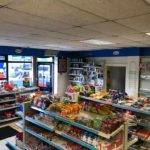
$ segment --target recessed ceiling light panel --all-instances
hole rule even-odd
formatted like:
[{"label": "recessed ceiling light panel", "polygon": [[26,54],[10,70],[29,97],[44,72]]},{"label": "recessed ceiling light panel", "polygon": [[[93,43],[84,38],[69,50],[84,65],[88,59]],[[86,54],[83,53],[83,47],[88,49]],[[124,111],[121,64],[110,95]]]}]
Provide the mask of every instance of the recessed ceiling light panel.
[{"label": "recessed ceiling light panel", "polygon": [[89,40],[80,41],[80,42],[85,43],[96,45],[105,45],[116,44],[108,41],[104,41],[96,39],[91,39]]},{"label": "recessed ceiling light panel", "polygon": [[150,32],[146,33],[145,34],[149,36],[150,36]]}]

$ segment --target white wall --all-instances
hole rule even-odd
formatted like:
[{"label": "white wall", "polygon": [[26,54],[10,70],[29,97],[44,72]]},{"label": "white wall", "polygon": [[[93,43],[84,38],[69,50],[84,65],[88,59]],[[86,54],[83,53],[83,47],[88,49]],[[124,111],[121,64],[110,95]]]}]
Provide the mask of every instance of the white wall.
[{"label": "white wall", "polygon": [[57,91],[58,95],[63,96],[69,83],[68,82],[68,73],[64,73],[62,74],[58,73],[58,86],[57,84],[58,88],[57,89],[58,93]]},{"label": "white wall", "polygon": [[131,96],[137,97],[138,96],[138,92],[139,76],[139,56],[135,56],[131,57],[105,57],[101,58],[101,57],[92,58],[90,59],[94,59],[97,64],[100,61],[104,60],[105,62],[105,66],[125,66],[126,68],[126,76],[125,91]]}]

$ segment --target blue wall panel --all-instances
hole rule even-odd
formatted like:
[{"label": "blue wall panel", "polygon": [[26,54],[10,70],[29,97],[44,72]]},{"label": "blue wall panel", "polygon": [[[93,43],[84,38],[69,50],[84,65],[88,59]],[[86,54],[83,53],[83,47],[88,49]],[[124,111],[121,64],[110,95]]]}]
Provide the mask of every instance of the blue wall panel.
[{"label": "blue wall panel", "polygon": [[45,52],[45,50],[39,49],[25,48],[10,47],[8,46],[0,46],[0,55],[16,55],[31,56],[42,56],[40,57],[44,56]]}]

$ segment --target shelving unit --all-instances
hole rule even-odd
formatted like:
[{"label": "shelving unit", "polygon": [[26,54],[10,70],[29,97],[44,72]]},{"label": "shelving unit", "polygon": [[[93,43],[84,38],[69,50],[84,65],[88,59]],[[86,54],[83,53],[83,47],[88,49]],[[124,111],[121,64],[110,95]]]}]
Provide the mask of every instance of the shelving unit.
[{"label": "shelving unit", "polygon": [[82,58],[73,58],[69,60],[69,65],[70,63],[69,70],[69,74],[68,72],[69,78],[70,83],[77,84],[82,84],[84,82],[83,75],[83,68],[84,62]]},{"label": "shelving unit", "polygon": [[[150,116],[150,111],[147,111],[136,108],[129,106],[118,104],[107,102],[107,101],[103,99],[99,100],[92,98],[84,96],[80,96],[80,99],[82,99],[95,102],[103,104],[107,104],[112,106],[116,108],[127,110],[134,112],[135,114],[142,115]],[[125,145],[127,145],[125,149],[128,149],[137,142],[138,142],[138,138],[136,138],[130,141],[126,142],[127,144]],[[137,125],[143,128],[150,129],[150,127],[149,123],[147,124],[141,122],[137,122]],[[141,139],[142,140],[146,142],[150,142],[149,140]],[[128,129],[126,124],[126,129],[125,129],[128,134]]]},{"label": "shelving unit", "polygon": [[[61,116],[56,113],[47,111],[33,106],[31,106],[30,109],[32,109],[38,112],[38,113],[42,113],[49,116],[54,118],[55,120],[60,121],[66,123],[70,126],[71,125],[77,127],[86,131],[90,133],[96,134],[98,136],[107,140],[108,140],[113,137],[117,134],[122,131],[124,131],[125,127],[126,126],[122,125],[116,130],[110,134],[106,134],[104,133],[93,129],[81,124],[70,120]],[[80,145],[90,150],[95,150],[97,149],[93,146],[72,136],[65,133],[61,131],[56,130],[54,126],[53,125],[49,125],[44,123],[43,122],[33,118],[26,116],[24,120],[26,127],[26,123],[29,122],[40,127],[41,128],[45,129],[50,132],[54,132],[58,135],[72,142]],[[26,128],[24,132],[25,132],[26,135],[26,132],[45,142],[51,145],[57,149],[61,149],[62,148],[58,145],[60,144],[53,143],[52,145],[51,141],[48,140],[44,138],[40,135],[36,133],[33,131],[29,130],[25,127]],[[120,150],[124,146],[121,146],[116,149]],[[58,147],[55,146],[57,145]],[[26,105],[28,105],[27,103]]]}]

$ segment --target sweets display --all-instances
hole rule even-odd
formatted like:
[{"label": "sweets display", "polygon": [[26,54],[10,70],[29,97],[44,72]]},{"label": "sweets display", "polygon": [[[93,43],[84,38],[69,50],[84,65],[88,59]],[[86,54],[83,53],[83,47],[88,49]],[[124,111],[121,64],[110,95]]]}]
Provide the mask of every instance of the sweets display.
[{"label": "sweets display", "polygon": [[82,107],[80,104],[76,103],[67,103],[61,102],[57,102],[52,104],[46,109],[50,111],[58,112],[61,114],[59,115],[66,116],[72,114],[78,114]]}]

